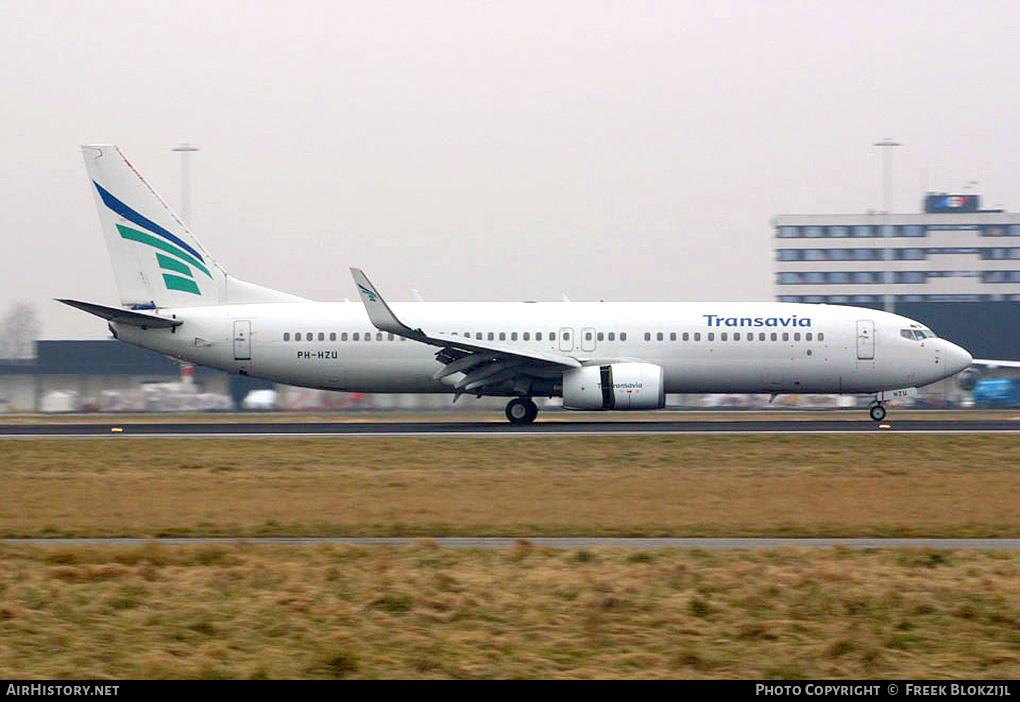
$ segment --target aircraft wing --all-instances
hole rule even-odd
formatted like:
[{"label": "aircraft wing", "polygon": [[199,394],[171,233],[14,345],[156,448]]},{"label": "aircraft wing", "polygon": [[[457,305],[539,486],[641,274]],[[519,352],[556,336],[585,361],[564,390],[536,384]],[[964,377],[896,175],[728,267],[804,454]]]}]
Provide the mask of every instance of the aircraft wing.
[{"label": "aircraft wing", "polygon": [[976,366],[990,368],[995,368],[999,367],[1006,368],[1020,368],[1020,361],[1004,360],[974,359],[971,366]]},{"label": "aircraft wing", "polygon": [[479,392],[488,387],[503,383],[512,383],[521,377],[540,377],[549,370],[581,367],[581,363],[573,356],[539,351],[465,337],[432,336],[419,328],[412,328],[398,319],[376,288],[359,268],[350,268],[371,322],[377,329],[440,348],[436,355],[437,360],[445,365],[434,376],[437,380],[456,373],[464,373],[465,377],[454,385],[455,393]]}]

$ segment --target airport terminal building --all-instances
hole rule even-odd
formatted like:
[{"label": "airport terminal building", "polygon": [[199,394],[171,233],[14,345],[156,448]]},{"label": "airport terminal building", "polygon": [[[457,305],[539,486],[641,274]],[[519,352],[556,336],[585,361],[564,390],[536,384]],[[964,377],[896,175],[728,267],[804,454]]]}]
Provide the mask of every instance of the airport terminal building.
[{"label": "airport terminal building", "polygon": [[924,323],[939,335],[967,348],[975,358],[1020,360],[1020,213],[980,209],[979,195],[951,195],[940,193],[926,196],[922,213],[872,213],[853,215],[783,215],[773,218],[775,262],[774,295],[776,301],[839,304],[889,310]]}]

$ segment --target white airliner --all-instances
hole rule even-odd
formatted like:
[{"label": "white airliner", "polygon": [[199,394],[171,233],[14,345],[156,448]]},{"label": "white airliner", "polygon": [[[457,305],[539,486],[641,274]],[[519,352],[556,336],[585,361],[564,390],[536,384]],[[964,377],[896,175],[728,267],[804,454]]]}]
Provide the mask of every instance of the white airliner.
[{"label": "white airliner", "polygon": [[971,366],[971,355],[913,320],[880,311],[850,307],[763,302],[751,303],[448,303],[418,302],[388,305],[362,271],[350,269],[363,302],[315,302],[239,280],[227,274],[114,145],[82,147],[120,295],[120,308],[67,299],[63,302],[103,318],[116,338],[189,362],[282,383],[333,390],[396,393],[442,393],[510,397],[505,416],[514,424],[530,424],[538,413],[532,397],[562,397],[564,408],[579,410],[652,410],[664,407],[666,393],[832,393],[872,395],[871,418],[885,419],[884,400],[916,393],[916,388],[955,374]]}]

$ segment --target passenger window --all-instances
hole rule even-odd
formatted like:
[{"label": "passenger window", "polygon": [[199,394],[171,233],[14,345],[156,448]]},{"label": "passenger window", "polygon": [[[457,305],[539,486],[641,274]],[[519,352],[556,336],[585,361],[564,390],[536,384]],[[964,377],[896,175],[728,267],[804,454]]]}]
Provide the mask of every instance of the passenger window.
[{"label": "passenger window", "polygon": [[603,341],[604,339],[604,333],[602,332],[598,332],[597,335],[596,340],[599,341]]},{"label": "passenger window", "polygon": [[321,331],[318,335],[318,340],[320,341],[324,341],[325,339],[325,334],[322,332]]},{"label": "passenger window", "polygon": [[524,332],[523,335],[523,340],[525,341],[529,341],[530,339],[530,333],[528,332]]},{"label": "passenger window", "polygon": [[662,332],[658,332],[657,335],[657,340],[662,342],[664,337]]},{"label": "passenger window", "polygon": [[360,339],[360,335],[357,331],[352,334],[352,340],[355,341],[359,341]]},{"label": "passenger window", "polygon": [[760,332],[759,335],[759,341],[765,341],[766,339],[766,335],[764,332]]},{"label": "passenger window", "polygon": [[797,333],[794,333],[794,341],[800,341],[801,339],[801,335],[798,331]]},{"label": "passenger window", "polygon": [[341,341],[347,341],[348,339],[348,333],[346,332],[342,332],[340,337]]},{"label": "passenger window", "polygon": [[722,342],[723,341],[727,341],[727,333],[723,332],[720,336]]},{"label": "passenger window", "polygon": [[306,333],[305,337],[307,341],[313,341],[314,337],[313,333]]},{"label": "passenger window", "polygon": [[336,341],[337,339],[337,333],[335,332],[331,332],[330,335],[330,341]]},{"label": "passenger window", "polygon": [[285,341],[289,341],[290,339],[290,333],[288,332],[283,334],[283,340]]},{"label": "passenger window", "polygon": [[483,336],[481,332],[476,332],[475,338],[478,340],[482,340],[483,338]]},{"label": "passenger window", "polygon": [[511,335],[511,341],[516,341],[518,338],[518,333],[516,332],[512,332]]},{"label": "passenger window", "polygon": [[690,336],[688,332],[684,332],[682,335],[682,340],[686,342],[687,341],[689,341]]},{"label": "passenger window", "polygon": [[651,339],[651,335],[649,332],[645,332],[644,337],[645,341],[650,341]]},{"label": "passenger window", "polygon": [[492,332],[488,332],[488,340],[494,340],[494,333]]},{"label": "passenger window", "polygon": [[806,341],[812,341],[813,337],[813,334],[809,332],[805,334]]},{"label": "passenger window", "polygon": [[777,341],[777,334],[776,332],[772,332],[771,335],[771,340],[773,341]]},{"label": "passenger window", "polygon": [[569,341],[571,337],[569,332],[563,332],[562,337],[563,340]]},{"label": "passenger window", "polygon": [[394,334],[390,333],[388,335],[388,339],[389,341],[393,341],[395,337]]},{"label": "passenger window", "polygon": [[609,332],[608,335],[608,340],[611,341],[615,341],[615,333],[613,332]]},{"label": "passenger window", "polygon": [[506,339],[506,333],[504,332],[500,332],[499,335],[499,340],[501,341],[505,341]]},{"label": "passenger window", "polygon": [[735,332],[737,333],[734,333],[734,341],[740,341],[741,339],[741,335],[739,332]]},{"label": "passenger window", "polygon": [[627,339],[627,333],[625,332],[621,332],[620,335],[620,340],[622,341],[626,341]]},{"label": "passenger window", "polygon": [[785,341],[789,341],[789,334],[788,332],[784,332],[782,336],[782,340]]},{"label": "passenger window", "polygon": [[707,340],[710,341],[714,341],[715,337],[714,332],[711,332],[707,334]]},{"label": "passenger window", "polygon": [[817,336],[818,337],[818,341],[823,341],[824,339],[824,334],[823,332],[819,332]]},{"label": "passenger window", "polygon": [[295,341],[301,341],[302,339],[302,334],[300,333],[295,333]]},{"label": "passenger window", "polygon": [[[542,341],[542,332],[537,332],[536,335],[536,341]],[[554,335],[550,335],[550,340],[555,340],[555,339]]]},{"label": "passenger window", "polygon": [[701,339],[701,334],[699,333],[694,333],[694,341],[700,341]]},{"label": "passenger window", "polygon": [[677,335],[675,332],[671,332],[670,335],[670,341],[676,341],[677,339]]}]

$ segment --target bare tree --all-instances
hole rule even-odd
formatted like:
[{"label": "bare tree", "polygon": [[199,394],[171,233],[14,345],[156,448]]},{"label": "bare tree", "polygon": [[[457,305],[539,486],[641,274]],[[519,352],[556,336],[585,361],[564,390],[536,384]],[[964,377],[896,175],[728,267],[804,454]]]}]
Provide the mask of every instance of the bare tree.
[{"label": "bare tree", "polygon": [[11,304],[3,321],[3,335],[0,339],[0,348],[3,352],[2,356],[8,358],[33,358],[35,354],[35,343],[40,333],[40,324],[34,306],[24,301],[16,301]]}]

